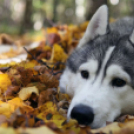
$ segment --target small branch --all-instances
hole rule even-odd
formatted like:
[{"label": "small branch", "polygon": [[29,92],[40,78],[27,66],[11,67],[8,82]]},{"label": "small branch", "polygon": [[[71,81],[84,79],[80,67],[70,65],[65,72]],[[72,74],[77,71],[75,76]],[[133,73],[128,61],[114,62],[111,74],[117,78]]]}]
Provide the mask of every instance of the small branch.
[{"label": "small branch", "polygon": [[[37,60],[36,57],[34,57],[24,46],[25,51],[30,55],[31,55],[33,59],[37,61],[39,63],[45,65],[48,69],[52,69],[51,73],[52,75],[56,75],[63,72],[63,70],[57,71],[59,72],[54,73],[54,69],[55,67],[60,65],[60,64],[64,65],[66,64],[62,62],[58,62],[52,67],[54,68],[49,67],[46,63],[46,62],[41,61],[43,60]],[[38,75],[40,75],[39,73]]]},{"label": "small branch", "polygon": [[55,67],[61,65],[59,64],[65,65],[65,63],[61,62],[57,62],[53,67],[51,72],[53,76],[54,75],[58,75],[56,74],[61,73],[64,71],[62,70],[55,73],[53,72]]},{"label": "small branch", "polygon": [[35,57],[24,47],[23,47],[27,53],[31,55],[33,59],[37,61],[37,62],[46,66],[47,68],[52,69],[52,68],[47,65],[46,62],[41,61],[43,60],[37,60],[36,57]]}]

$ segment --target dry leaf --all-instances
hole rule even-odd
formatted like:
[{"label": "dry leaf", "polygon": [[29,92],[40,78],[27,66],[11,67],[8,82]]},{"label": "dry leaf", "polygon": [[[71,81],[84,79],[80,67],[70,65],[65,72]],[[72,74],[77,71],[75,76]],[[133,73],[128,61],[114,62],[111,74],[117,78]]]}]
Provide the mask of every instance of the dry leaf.
[{"label": "dry leaf", "polygon": [[57,134],[55,133],[45,126],[41,126],[43,127],[35,128],[27,128],[25,129],[21,128],[16,131],[19,133],[32,134],[39,134],[43,133],[50,134]]},{"label": "dry leaf", "polygon": [[30,98],[31,94],[34,93],[38,95],[39,95],[39,93],[38,89],[34,86],[32,87],[30,87],[22,88],[19,93],[19,97],[23,100],[28,100],[26,99]]},{"label": "dry leaf", "polygon": [[53,101],[53,94],[54,96],[57,92],[52,88],[48,88],[47,90],[41,92],[39,96],[38,105],[39,106],[43,105],[45,102],[49,101]]},{"label": "dry leaf", "polygon": [[8,86],[12,85],[11,84],[11,81],[8,75],[6,74],[0,74],[0,94],[5,92],[7,90]]},{"label": "dry leaf", "polygon": [[47,74],[43,74],[39,76],[41,82],[45,84],[47,86],[45,87],[52,88],[54,88],[52,87],[57,88],[59,84],[59,82],[53,75]]}]

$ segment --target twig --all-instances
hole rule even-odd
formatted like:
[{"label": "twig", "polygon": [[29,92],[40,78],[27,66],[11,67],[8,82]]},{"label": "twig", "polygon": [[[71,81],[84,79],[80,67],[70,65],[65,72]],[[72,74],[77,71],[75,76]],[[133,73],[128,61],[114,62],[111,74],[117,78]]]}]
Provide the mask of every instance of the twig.
[{"label": "twig", "polygon": [[53,67],[51,73],[53,74],[51,75],[56,75],[63,72],[63,70],[61,70],[55,73],[53,72],[55,67],[61,65],[59,64],[65,65],[65,63],[61,62],[57,62]]},{"label": "twig", "polygon": [[37,61],[37,62],[46,66],[47,68],[52,69],[52,68],[47,65],[46,62],[41,61],[43,60],[37,60],[36,57],[35,57],[24,47],[23,47],[27,53],[31,55],[33,59]]},{"label": "twig", "polygon": [[[45,65],[48,69],[52,69],[51,73],[53,74],[51,75],[56,75],[63,72],[63,70],[61,70],[55,73],[53,72],[55,67],[60,65],[60,64],[64,65],[66,64],[62,62],[58,62],[52,67],[54,68],[49,67],[46,63],[46,62],[41,61],[43,60],[37,60],[36,57],[34,57],[24,46],[25,51],[32,56],[32,58],[38,62],[39,63]],[[39,75],[39,74],[38,73],[38,75]]]},{"label": "twig", "polygon": [[54,72],[53,72],[55,67],[60,65],[60,64],[64,65],[66,64],[62,62],[59,62],[55,63],[55,64],[52,69],[51,73],[54,74]]}]

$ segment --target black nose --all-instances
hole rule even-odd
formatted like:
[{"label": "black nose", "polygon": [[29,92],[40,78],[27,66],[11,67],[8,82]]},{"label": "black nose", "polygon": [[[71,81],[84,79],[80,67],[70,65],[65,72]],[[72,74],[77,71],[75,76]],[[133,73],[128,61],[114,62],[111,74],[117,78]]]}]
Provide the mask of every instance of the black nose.
[{"label": "black nose", "polygon": [[71,112],[71,118],[76,119],[77,120],[79,124],[84,125],[88,125],[92,123],[94,118],[94,116],[93,109],[90,107],[82,105],[78,105],[74,107]]}]

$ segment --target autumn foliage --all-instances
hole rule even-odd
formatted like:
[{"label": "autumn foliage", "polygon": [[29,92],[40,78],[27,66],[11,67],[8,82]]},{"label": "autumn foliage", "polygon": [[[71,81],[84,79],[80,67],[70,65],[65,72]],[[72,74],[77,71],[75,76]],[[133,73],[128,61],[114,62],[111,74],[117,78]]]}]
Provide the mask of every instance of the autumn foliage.
[{"label": "autumn foliage", "polygon": [[[106,123],[110,125],[105,126],[107,127],[92,130],[90,127],[82,127],[78,124],[76,120],[67,121],[67,110],[72,99],[66,94],[60,93],[59,88],[59,79],[62,72],[65,66],[66,59],[77,45],[79,40],[82,36],[87,26],[88,22],[86,22],[78,26],[71,25],[69,26],[66,25],[53,27],[43,31],[45,36],[43,41],[42,39],[39,46],[26,52],[28,53],[27,60],[20,63],[11,62],[10,64],[0,65],[0,128],[0,134],[6,134],[4,133],[13,134],[20,134],[24,133],[31,134],[56,134],[54,133],[63,134],[93,134],[91,133],[100,134],[106,133],[113,134],[134,134],[134,117],[129,115],[121,116],[116,122],[112,123]],[[8,54],[12,57],[10,54],[13,51],[9,51]]]}]

